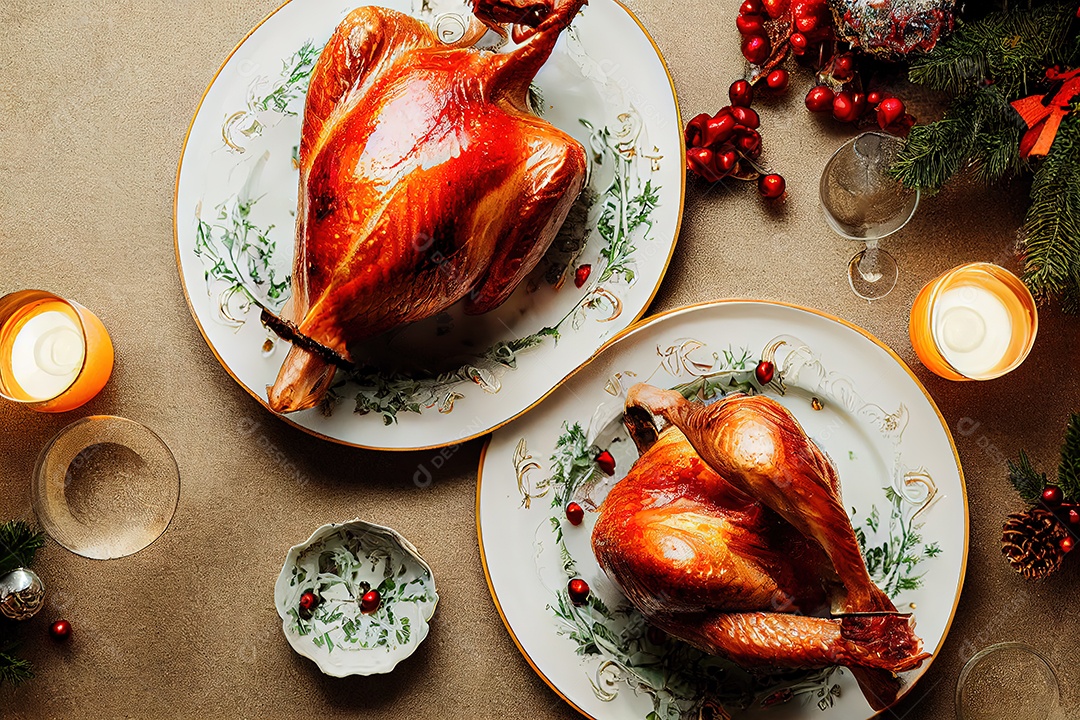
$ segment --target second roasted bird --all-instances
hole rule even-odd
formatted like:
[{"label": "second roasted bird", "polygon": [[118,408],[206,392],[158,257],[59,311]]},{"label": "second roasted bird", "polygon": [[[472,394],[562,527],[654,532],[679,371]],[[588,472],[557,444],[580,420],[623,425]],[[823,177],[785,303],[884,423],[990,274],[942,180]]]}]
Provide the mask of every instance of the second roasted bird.
[{"label": "second roasted bird", "polygon": [[[625,421],[642,456],[604,500],[591,540],[601,566],[652,624],[706,652],[727,657],[744,667],[793,668],[850,667],[872,706],[880,710],[895,701],[901,686],[895,673],[917,668],[926,657],[910,616],[901,614],[870,578],[843,504],[836,469],[784,407],[768,397],[734,394],[708,406],[689,402],[679,393],[639,384],[629,391]],[[669,424],[658,433],[654,414]]]}]

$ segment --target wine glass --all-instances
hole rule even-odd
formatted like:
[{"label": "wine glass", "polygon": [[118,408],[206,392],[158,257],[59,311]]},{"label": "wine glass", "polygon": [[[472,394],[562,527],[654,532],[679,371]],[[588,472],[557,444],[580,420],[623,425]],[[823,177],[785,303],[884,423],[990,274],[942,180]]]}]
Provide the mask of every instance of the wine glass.
[{"label": "wine glass", "polygon": [[848,267],[848,278],[853,291],[860,297],[870,300],[882,298],[890,292],[896,283],[898,271],[895,259],[877,245],[880,240],[902,228],[913,216],[920,199],[919,190],[907,188],[889,176],[888,171],[903,144],[900,138],[877,132],[866,132],[845,143],[831,156],[822,173],[819,190],[825,218],[832,229],[842,237],[864,243],[865,247],[853,256]]}]

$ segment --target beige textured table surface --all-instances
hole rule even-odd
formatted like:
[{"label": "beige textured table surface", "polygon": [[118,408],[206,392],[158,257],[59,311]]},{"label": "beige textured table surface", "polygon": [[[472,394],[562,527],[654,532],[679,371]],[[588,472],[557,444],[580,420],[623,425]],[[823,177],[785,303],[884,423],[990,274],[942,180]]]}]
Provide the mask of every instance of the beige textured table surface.
[{"label": "beige textured table surface", "polygon": [[[0,519],[29,516],[29,477],[39,448],[62,426],[85,414],[120,414],[155,428],[175,453],[184,480],[173,527],[148,550],[126,559],[100,563],[76,557],[50,542],[36,566],[51,590],[47,609],[20,629],[25,654],[36,663],[40,677],[19,689],[0,688],[0,717],[570,718],[577,716],[531,671],[504,630],[484,583],[474,525],[474,482],[481,441],[461,446],[427,489],[416,489],[410,478],[433,453],[391,454],[340,448],[276,422],[214,360],[188,313],[174,263],[171,213],[176,166],[186,128],[205,86],[234,45],[278,0],[0,1],[0,292],[38,286],[78,300],[101,315],[119,353],[115,374],[103,394],[82,410],[55,418],[0,403]],[[1073,603],[1080,578],[1080,562],[1045,584],[1025,584],[1000,559],[998,541],[1003,516],[1021,505],[1003,479],[1004,459],[1025,448],[1046,468],[1053,467],[1067,412],[1080,409],[1080,387],[1074,375],[1080,350],[1080,319],[1045,310],[1035,351],[1022,367],[1004,380],[956,385],[933,377],[917,364],[907,339],[906,316],[918,287],[943,270],[979,258],[1013,264],[1010,252],[1025,204],[1025,184],[1000,191],[958,186],[924,202],[914,221],[888,245],[903,266],[899,286],[886,300],[870,305],[851,295],[842,273],[853,248],[829,232],[818,210],[816,184],[826,156],[851,130],[820,122],[801,107],[807,77],[797,77],[786,100],[761,105],[766,162],[786,175],[790,197],[780,211],[767,210],[749,187],[688,188],[683,235],[651,312],[731,296],[777,299],[820,308],[871,330],[914,366],[953,428],[964,418],[969,432],[956,435],[971,498],[971,551],[966,587],[949,640],[919,688],[888,717],[951,718],[958,669],[975,648],[1000,640],[1024,640],[1046,652],[1060,671],[1069,716],[1077,716],[1080,643]],[[321,523],[354,516],[397,527],[415,542],[434,568],[443,598],[429,641],[389,677],[330,680],[288,648],[272,604],[273,583],[286,549]],[[667,58],[686,117],[726,104],[726,87],[743,68],[733,21],[737,3],[694,0],[676,8],[658,0],[633,0],[633,7]],[[65,647],[49,641],[46,625],[61,614],[72,621],[76,633]]]}]

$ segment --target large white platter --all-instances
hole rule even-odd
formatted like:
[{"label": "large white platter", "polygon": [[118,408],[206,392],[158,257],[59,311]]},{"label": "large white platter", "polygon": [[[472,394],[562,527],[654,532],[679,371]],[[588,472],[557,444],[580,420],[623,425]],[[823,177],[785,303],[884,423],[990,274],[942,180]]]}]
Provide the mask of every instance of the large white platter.
[{"label": "large white platter", "polygon": [[[573,23],[536,79],[534,98],[544,117],[578,138],[590,152],[591,207],[571,224],[584,243],[579,252],[549,252],[542,267],[499,309],[480,317],[465,317],[457,308],[371,343],[368,361],[374,368],[335,389],[334,403],[283,418],[310,433],[349,445],[392,450],[444,446],[483,434],[512,419],[540,400],[608,340],[643,314],[661,281],[678,236],[684,192],[684,141],[672,83],[657,48],[632,14],[615,0],[593,0]],[[229,374],[263,404],[289,346],[261,326],[259,304],[276,311],[288,299],[298,179],[295,156],[310,69],[334,28],[359,0],[291,0],[259,24],[230,55],[208,89],[194,117],[179,165],[175,206],[176,251],[182,284],[194,317],[209,346]],[[451,0],[393,0],[375,3],[410,13],[449,33],[468,10],[464,3]],[[585,264],[592,269],[579,288],[577,269]]]},{"label": "large white platter", "polygon": [[[671,638],[649,636],[644,621],[598,567],[590,547],[591,529],[606,491],[626,473],[638,454],[620,425],[625,392],[636,381],[663,387],[748,380],[766,347],[779,343],[775,361],[787,387],[782,396],[771,386],[766,390],[792,411],[810,436],[836,463],[853,526],[862,534],[872,576],[903,612],[913,612],[927,652],[939,653],[960,598],[968,550],[968,517],[965,486],[952,437],[934,403],[903,361],[864,330],[815,311],[786,305],[751,301],[726,301],[673,311],[627,331],[528,415],[495,432],[481,460],[477,497],[477,519],[482,559],[493,596],[508,629],[529,662],[554,690],[588,717],[620,720],[673,719],[709,695],[734,694],[740,687],[731,679],[708,690],[701,679],[709,660]],[[848,670],[818,671],[793,684],[791,678],[758,686],[747,708],[732,713],[737,718],[864,720],[875,715]],[[568,578],[583,577],[601,603],[577,608],[565,600]],[[613,453],[617,469],[610,479],[593,470],[592,458],[603,449]],[[576,528],[565,519],[564,504],[571,498],[586,508],[584,523]],[[904,676],[906,695],[929,666],[929,662]]]}]

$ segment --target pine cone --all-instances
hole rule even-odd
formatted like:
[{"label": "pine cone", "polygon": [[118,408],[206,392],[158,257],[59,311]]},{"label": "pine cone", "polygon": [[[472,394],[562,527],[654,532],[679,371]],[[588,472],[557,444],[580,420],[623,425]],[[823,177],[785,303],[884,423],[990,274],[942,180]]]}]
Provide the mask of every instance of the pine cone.
[{"label": "pine cone", "polygon": [[1008,515],[1003,528],[1002,543],[1002,553],[1018,573],[1029,579],[1039,579],[1046,578],[1060,568],[1065,554],[1060,547],[1061,541],[1069,535],[1053,514],[1040,508],[1033,508],[1025,512]]}]

